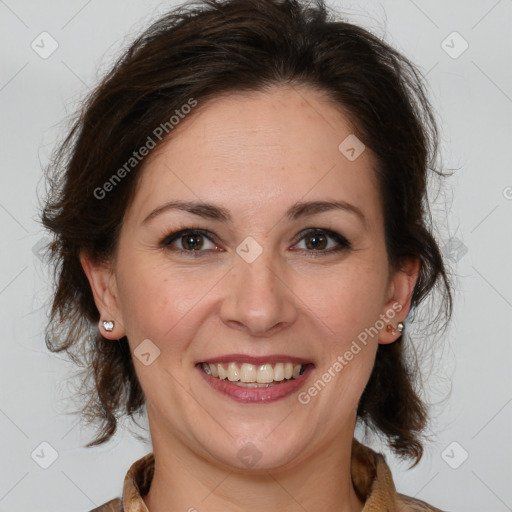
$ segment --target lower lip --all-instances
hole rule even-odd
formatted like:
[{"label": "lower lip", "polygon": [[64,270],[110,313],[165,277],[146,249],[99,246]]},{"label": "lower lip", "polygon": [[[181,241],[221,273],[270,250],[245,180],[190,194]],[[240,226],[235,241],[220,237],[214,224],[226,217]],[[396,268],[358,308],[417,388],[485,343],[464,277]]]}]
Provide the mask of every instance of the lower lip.
[{"label": "lower lip", "polygon": [[251,388],[239,386],[227,380],[223,380],[213,377],[206,373],[198,364],[197,369],[205,380],[212,388],[236,401],[243,403],[270,403],[288,397],[302,387],[313,369],[313,366],[308,366],[302,375],[295,379],[287,380],[273,386],[260,388]]}]

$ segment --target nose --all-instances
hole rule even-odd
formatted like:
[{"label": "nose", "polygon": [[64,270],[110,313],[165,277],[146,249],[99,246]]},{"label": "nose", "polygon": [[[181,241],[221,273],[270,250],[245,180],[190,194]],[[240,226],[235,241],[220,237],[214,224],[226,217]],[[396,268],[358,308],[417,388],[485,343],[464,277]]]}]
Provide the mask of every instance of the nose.
[{"label": "nose", "polygon": [[221,307],[220,314],[222,321],[230,327],[245,331],[252,336],[268,337],[292,325],[297,317],[296,298],[292,290],[292,283],[288,282],[284,270],[268,257],[264,257],[265,251],[254,262],[248,263],[241,258],[236,258],[235,264],[228,277],[226,295]]}]

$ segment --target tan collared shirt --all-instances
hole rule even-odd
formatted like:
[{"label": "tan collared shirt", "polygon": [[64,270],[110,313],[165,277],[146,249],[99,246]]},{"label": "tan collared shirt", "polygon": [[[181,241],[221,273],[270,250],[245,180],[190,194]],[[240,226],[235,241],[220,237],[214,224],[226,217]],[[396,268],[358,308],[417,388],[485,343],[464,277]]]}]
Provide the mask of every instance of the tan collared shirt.
[{"label": "tan collared shirt", "polygon": [[[391,473],[383,455],[360,443],[354,438],[352,448],[351,471],[355,490],[364,505],[363,512],[443,512],[439,509],[434,507],[422,501],[397,493],[393,481]],[[154,454],[150,453],[133,464],[125,477],[122,498],[116,498],[89,512],[149,512],[142,498],[149,492],[154,472]]]}]

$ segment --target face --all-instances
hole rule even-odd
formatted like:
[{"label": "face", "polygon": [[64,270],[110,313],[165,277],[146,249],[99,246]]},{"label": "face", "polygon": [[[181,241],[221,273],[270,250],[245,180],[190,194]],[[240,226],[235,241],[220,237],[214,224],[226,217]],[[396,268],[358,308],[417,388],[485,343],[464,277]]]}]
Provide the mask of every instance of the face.
[{"label": "face", "polygon": [[[403,272],[391,273],[385,248],[382,208],[372,166],[376,165],[368,148],[355,159],[349,159],[337,146],[354,132],[342,114],[318,92],[307,88],[276,87],[272,92],[235,94],[203,104],[173,137],[146,161],[134,198],[126,213],[114,262],[108,271],[85,265],[102,317],[116,319],[115,339],[126,334],[133,354],[145,353],[146,364],[135,354],[134,366],[146,397],[153,444],[168,443],[213,462],[243,469],[247,463],[242,455],[252,450],[262,468],[290,467],[322,452],[344,433],[352,439],[358,402],[371,373],[378,344],[393,342],[398,336],[381,327],[405,319],[413,280]],[[176,201],[210,204],[213,208],[194,208],[196,213],[169,206]],[[267,387],[246,386],[230,383],[243,373],[244,380],[274,381]],[[342,208],[297,208],[297,203],[338,202]],[[287,363],[297,366],[295,378],[286,379]],[[221,381],[217,364],[222,362],[228,379]]]}]

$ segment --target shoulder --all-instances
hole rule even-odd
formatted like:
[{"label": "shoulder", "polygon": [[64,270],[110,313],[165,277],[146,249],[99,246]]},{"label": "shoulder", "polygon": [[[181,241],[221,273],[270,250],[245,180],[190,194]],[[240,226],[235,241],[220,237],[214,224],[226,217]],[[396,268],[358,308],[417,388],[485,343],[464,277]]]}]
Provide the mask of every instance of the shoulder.
[{"label": "shoulder", "polygon": [[418,499],[406,496],[401,494],[397,494],[397,512],[443,512],[443,511],[425,502]]},{"label": "shoulder", "polygon": [[90,512],[123,512],[123,507],[121,498],[118,498],[111,500],[100,506],[91,510]]}]

